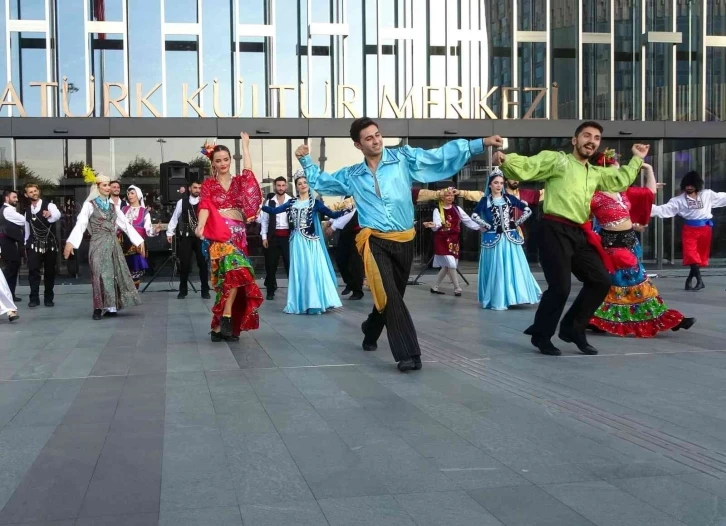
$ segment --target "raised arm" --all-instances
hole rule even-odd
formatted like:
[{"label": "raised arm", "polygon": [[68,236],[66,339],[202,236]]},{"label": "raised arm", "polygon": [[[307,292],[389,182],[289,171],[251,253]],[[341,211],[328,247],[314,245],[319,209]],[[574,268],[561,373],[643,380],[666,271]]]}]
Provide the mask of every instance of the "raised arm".
[{"label": "raised arm", "polygon": [[527,157],[512,153],[504,155],[502,152],[497,152],[498,158],[502,159],[500,167],[506,178],[518,181],[545,181],[553,174],[556,169],[564,167],[568,161],[565,153],[561,152],[545,150],[533,156]]},{"label": "raised arm", "polygon": [[711,204],[712,208],[726,207],[726,192],[717,192],[710,190],[703,190],[711,193]]},{"label": "raised arm", "polygon": [[309,186],[321,195],[328,196],[350,195],[351,194],[348,176],[348,168],[344,168],[333,173],[322,172],[318,166],[314,164],[309,154],[309,147],[306,145],[302,145],[297,148],[295,153],[305,173]]},{"label": "raised arm", "polygon": [[438,148],[426,150],[405,145],[398,150],[400,155],[404,156],[408,164],[410,174],[412,179],[424,183],[434,182],[450,178],[461,170],[473,156],[484,153],[485,139],[477,139],[470,141],[458,139],[446,143]]},{"label": "raised arm", "polygon": [[240,136],[242,141],[243,165],[244,169],[252,171],[253,168],[252,161],[249,149],[250,139],[249,135],[245,132],[241,132]]},{"label": "raised arm", "polygon": [[281,205],[273,208],[264,204],[261,208],[262,212],[269,214],[277,214],[285,212],[289,209],[292,205],[294,201],[290,200],[285,203]]},{"label": "raised arm", "polygon": [[477,202],[481,200],[485,193],[481,191],[457,190],[457,195],[468,201]]},{"label": "raised arm", "polygon": [[598,186],[598,190],[605,191],[618,192],[625,191],[636,179],[643,161],[640,157],[634,156],[629,163],[618,168],[614,167],[598,168],[601,172],[601,178]]}]

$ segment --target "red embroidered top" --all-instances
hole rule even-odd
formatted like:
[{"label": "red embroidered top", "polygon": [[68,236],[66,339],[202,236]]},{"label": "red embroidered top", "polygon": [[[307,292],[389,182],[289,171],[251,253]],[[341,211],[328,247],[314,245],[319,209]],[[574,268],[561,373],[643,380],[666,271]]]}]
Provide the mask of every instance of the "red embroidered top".
[{"label": "red embroidered top", "polygon": [[603,228],[607,229],[629,220],[635,223],[648,224],[650,217],[650,211],[655,198],[653,192],[647,188],[637,187],[629,187],[626,192],[621,192],[615,199],[600,191],[595,192],[591,202],[591,212]]},{"label": "red embroidered top", "polygon": [[262,204],[263,197],[259,185],[253,172],[245,169],[242,174],[232,177],[229,188],[227,192],[214,177],[208,178],[202,183],[199,210],[209,209],[210,215],[205,227],[204,237],[211,240],[223,242],[228,240],[230,235],[229,230],[219,213],[219,210],[232,209],[238,209],[248,220],[255,218]]}]

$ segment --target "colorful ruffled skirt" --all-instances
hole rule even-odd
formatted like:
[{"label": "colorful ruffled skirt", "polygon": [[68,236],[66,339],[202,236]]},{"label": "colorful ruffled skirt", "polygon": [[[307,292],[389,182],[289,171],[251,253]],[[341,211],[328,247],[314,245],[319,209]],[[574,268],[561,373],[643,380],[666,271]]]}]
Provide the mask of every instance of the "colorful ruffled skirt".
[{"label": "colorful ruffled skirt", "polygon": [[215,303],[212,309],[211,329],[218,332],[223,314],[231,291],[237,288],[237,292],[232,309],[232,329],[233,335],[238,336],[243,331],[249,331],[259,328],[259,315],[258,310],[263,301],[262,294],[254,279],[254,271],[244,251],[246,247],[246,237],[244,223],[224,218],[232,233],[231,241],[225,243],[211,242],[208,247],[211,283],[216,293]]},{"label": "colorful ruffled skirt", "polygon": [[616,233],[604,231],[600,234],[604,240],[612,240],[603,244],[606,250],[612,253],[615,261],[626,261],[628,254],[618,254],[617,251],[628,250],[638,263],[634,266],[617,269],[612,275],[612,285],[605,300],[592,317],[590,324],[601,330],[617,336],[632,336],[640,338],[650,338],[656,336],[658,332],[672,329],[680,324],[684,317],[679,311],[668,308],[659,294],[657,289],[648,277],[642,264],[642,247],[632,231]]}]

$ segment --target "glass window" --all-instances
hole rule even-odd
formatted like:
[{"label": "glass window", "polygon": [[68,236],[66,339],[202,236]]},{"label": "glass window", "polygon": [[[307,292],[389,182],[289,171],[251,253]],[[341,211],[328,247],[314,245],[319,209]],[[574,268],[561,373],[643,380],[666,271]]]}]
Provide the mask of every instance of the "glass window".
[{"label": "glass window", "polygon": [[640,59],[641,19],[639,2],[630,2],[625,6],[620,6],[615,11],[615,77],[614,81],[615,93],[615,120],[641,120],[641,78]]},{"label": "glass window", "polygon": [[45,20],[45,0],[5,0],[11,4],[9,4],[10,10],[10,19],[17,20]]},{"label": "glass window", "polygon": [[672,32],[673,28],[672,2],[676,0],[640,0],[646,2],[646,31]]},{"label": "glass window", "polygon": [[[582,16],[583,32],[610,33],[610,16],[611,0],[581,0],[582,10]],[[574,11],[572,8],[568,11]]]},{"label": "glass window", "polygon": [[[40,95],[40,87],[31,86],[31,82],[46,81],[46,39],[44,33],[13,32],[10,39],[11,53],[11,63],[13,85],[22,103],[28,117],[38,117],[42,115]],[[17,108],[13,108],[13,115],[18,117],[19,113]]]},{"label": "glass window", "polygon": [[[491,44],[490,57],[490,86],[512,86],[512,9],[513,3],[508,1],[488,2],[489,11],[487,18],[489,27],[488,32]],[[496,90],[488,100],[489,106],[496,115],[501,116],[501,90]]]},{"label": "glass window", "polygon": [[589,119],[610,120],[610,45],[600,44],[583,44],[583,76],[583,119]]},{"label": "glass window", "polygon": [[553,5],[551,22],[552,32],[551,38],[552,54],[552,66],[551,79],[553,83],[557,83],[557,119],[574,119],[578,118],[577,111],[578,82],[577,75],[577,43],[578,33],[577,26],[578,22],[576,0],[567,0]]},{"label": "glass window", "polygon": [[[234,89],[232,60],[234,60],[232,39],[233,35],[230,21],[232,17],[232,6],[230,0],[205,0],[203,4],[202,28],[203,38],[203,66],[204,82],[207,86],[202,93],[204,104],[204,113],[210,117],[214,117],[214,79],[218,80],[218,92],[217,105],[221,115],[229,117],[233,116],[232,94]],[[241,11],[247,11],[256,9],[253,1],[240,1]],[[261,104],[264,103],[264,91],[261,91]],[[239,75],[245,78],[244,69]],[[243,52],[241,59],[246,56]],[[265,70],[261,69],[263,76]],[[266,115],[261,111],[260,115]]]},{"label": "glass window", "polygon": [[650,121],[669,120],[671,113],[671,94],[672,48],[670,44],[656,43],[647,44],[646,79],[646,112],[645,119]]},{"label": "glass window", "polygon": [[519,14],[518,12],[519,26],[519,30],[536,31],[546,31],[546,16],[547,0],[511,0],[518,2]]},{"label": "glass window", "polygon": [[0,187],[5,188],[16,188],[16,181],[13,168],[12,149],[12,139],[8,138],[0,138]]},{"label": "glass window", "polygon": [[[86,40],[84,36],[84,12],[81,4],[75,4],[63,9],[59,9],[57,13],[58,19],[57,29],[59,82],[59,90],[63,89],[63,77],[68,77],[68,108],[72,116],[85,116],[90,109],[86,102],[86,96],[88,92],[89,84],[86,74],[84,61]],[[59,106],[59,114],[63,115],[63,107]]]},{"label": "glass window", "polygon": [[[264,0],[239,0],[239,24],[266,24],[267,17],[266,12],[266,6],[267,2]],[[285,10],[291,6],[289,5],[283,5],[279,6],[275,5],[276,9],[282,9],[285,15],[290,16],[291,12]],[[283,0],[283,4],[288,3]],[[278,4],[281,2],[275,2]],[[228,0],[226,3],[229,4]]]},{"label": "glass window", "polygon": [[[157,84],[162,83],[161,64],[162,53],[161,44],[161,12],[159,2],[149,2],[145,0],[128,0],[129,68],[131,107],[131,115],[137,116],[137,105],[136,86],[139,82],[142,87],[142,98]],[[178,99],[181,93],[181,85],[167,79],[167,100]],[[158,113],[162,114],[163,109],[162,100],[162,87],[155,91],[148,99]],[[149,117],[153,115],[147,107],[141,104],[141,116]],[[167,0],[166,5],[167,12],[171,7]],[[174,78],[167,74],[168,79]]]},{"label": "glass window", "polygon": [[[280,85],[295,86],[295,92],[287,91],[285,97],[285,112],[287,117],[298,117],[300,109],[299,103],[300,73],[300,55],[298,51],[298,44],[305,32],[301,32],[301,27],[297,19],[301,14],[299,2],[295,0],[277,0],[275,6],[275,26],[274,55],[276,82]],[[247,87],[245,97],[245,105],[249,105],[251,100],[249,87]],[[349,48],[349,54],[353,53],[353,48]],[[355,24],[351,24],[351,31],[353,31]]]},{"label": "glass window", "polygon": [[700,81],[704,58],[700,52],[703,35],[699,28],[701,4],[694,2],[689,2],[678,5],[677,30],[682,33],[683,37],[681,44],[677,45],[676,56],[676,120],[698,120],[699,112],[701,96]]},{"label": "glass window", "polygon": [[[185,110],[188,117],[198,117],[197,112],[185,102],[183,95],[183,85],[187,84],[187,96],[191,96],[199,87],[198,69],[199,65],[198,40],[196,36],[190,35],[170,35],[166,37],[165,50],[167,69],[166,87],[167,91],[167,116],[179,117],[183,116]],[[195,103],[199,105],[199,98],[195,98]],[[204,108],[206,115],[208,108]]]},{"label": "glass window", "polygon": [[[194,23],[198,22],[197,5],[197,0],[165,0],[165,22],[170,23]],[[221,13],[217,13],[215,9],[205,6],[205,9],[209,9],[208,14],[215,14],[209,18],[217,19],[217,23],[221,17]],[[227,10],[229,13],[229,2],[226,2],[227,6]]]},{"label": "glass window", "polygon": [[[519,51],[518,61],[519,73],[519,83],[522,88],[530,87],[545,88],[545,78],[544,71],[546,56],[546,44],[525,42],[518,45]],[[521,91],[519,95],[520,105],[518,116],[521,118],[531,109],[539,91]],[[534,118],[545,118],[546,99],[544,97],[535,107],[531,115]]]},{"label": "glass window", "polygon": [[[105,97],[104,88],[104,83],[118,83],[125,86],[124,60],[124,52],[122,35],[93,35],[93,53],[91,57],[91,70],[95,80],[95,99],[94,116],[104,116],[104,110],[107,102]],[[122,94],[121,89],[117,87],[109,87],[108,100],[119,99]],[[131,105],[127,95],[126,99],[117,103],[125,112],[128,104],[128,109],[131,110]],[[120,116],[119,111],[110,105],[108,116],[115,117]]]},{"label": "glass window", "polygon": [[726,36],[726,4],[717,0],[707,0],[706,7],[707,12],[706,19],[706,29],[707,35],[722,36]]},{"label": "glass window", "polygon": [[707,56],[706,61],[706,120],[713,121],[722,121],[726,120],[726,48],[709,47],[706,52]]}]

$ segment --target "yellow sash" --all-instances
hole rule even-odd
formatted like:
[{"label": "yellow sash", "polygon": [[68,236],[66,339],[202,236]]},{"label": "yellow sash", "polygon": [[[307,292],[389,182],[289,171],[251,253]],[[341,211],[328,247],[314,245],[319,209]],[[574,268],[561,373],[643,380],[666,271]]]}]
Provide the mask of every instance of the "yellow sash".
[{"label": "yellow sash", "polygon": [[358,251],[362,258],[366,276],[373,298],[376,309],[381,313],[385,309],[387,302],[387,296],[383,284],[382,278],[376,262],[370,248],[370,237],[372,236],[377,238],[401,243],[413,240],[415,236],[415,228],[400,232],[383,232],[363,227],[356,237],[356,246]]}]

